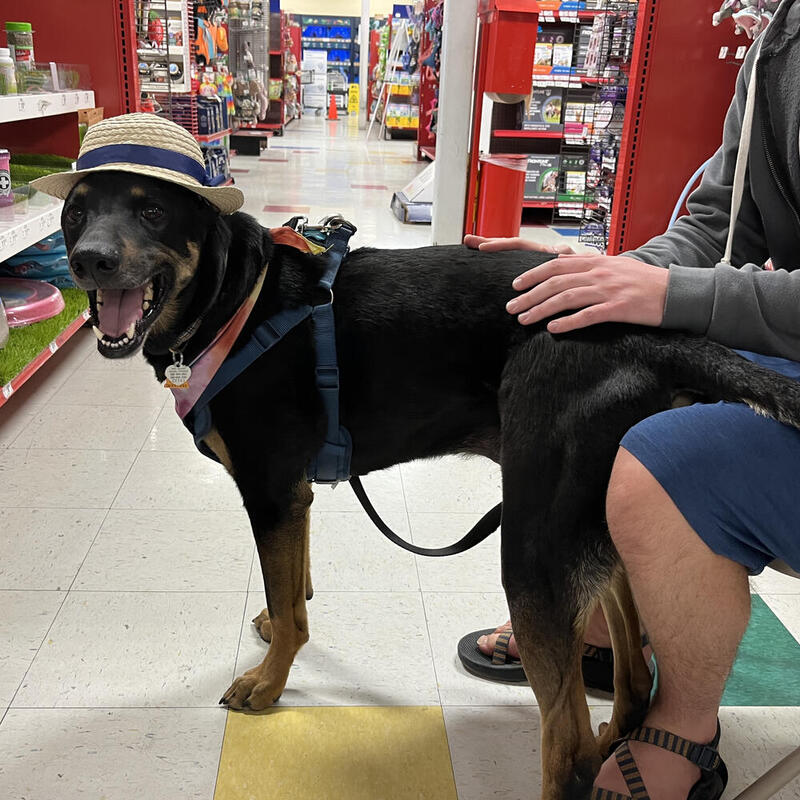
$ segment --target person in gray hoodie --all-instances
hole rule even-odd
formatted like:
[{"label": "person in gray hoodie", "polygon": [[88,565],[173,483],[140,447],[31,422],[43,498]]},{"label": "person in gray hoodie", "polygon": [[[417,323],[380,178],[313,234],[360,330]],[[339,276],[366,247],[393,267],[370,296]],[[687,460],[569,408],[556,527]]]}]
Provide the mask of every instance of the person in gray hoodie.
[{"label": "person in gray hoodie", "polygon": [[[601,769],[595,784],[595,800],[650,796],[655,800],[711,800],[722,795],[727,775],[716,752],[719,734],[717,716],[723,690],[750,614],[748,577],[778,558],[800,572],[800,496],[794,479],[800,460],[800,433],[735,404],[696,405],[657,414],[634,427],[622,440],[606,497],[609,530],[628,572],[640,614],[658,659],[659,684],[644,726],[655,730],[623,743]],[[603,322],[623,322],[689,331],[741,350],[745,357],[800,380],[800,151],[800,0],[784,0],[768,28],[750,49],[737,80],[735,95],[726,118],[722,142],[687,204],[688,212],[668,232],[621,256],[573,254],[567,247],[554,250],[558,257],[517,277],[513,286],[521,292],[506,307],[525,325],[563,314],[546,325],[551,332],[560,333]],[[524,240],[465,238],[466,245],[486,249],[549,249]],[[513,658],[518,652],[507,625],[478,641],[482,652],[490,656],[499,637]],[[609,648],[608,635],[599,612],[588,628],[587,643]]]}]

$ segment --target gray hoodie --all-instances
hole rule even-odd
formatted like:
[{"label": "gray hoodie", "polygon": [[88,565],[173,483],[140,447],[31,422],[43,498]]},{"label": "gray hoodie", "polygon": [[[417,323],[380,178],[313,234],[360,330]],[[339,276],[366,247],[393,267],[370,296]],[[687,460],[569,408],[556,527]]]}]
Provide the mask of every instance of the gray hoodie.
[{"label": "gray hoodie", "polygon": [[[738,77],[735,95],[726,117],[722,144],[706,169],[701,184],[686,203],[690,214],[679,219],[671,230],[626,254],[651,264],[669,267],[669,284],[662,327],[695,332],[729,346],[800,361],[800,268],[800,217],[796,208],[800,190],[800,0],[784,0],[763,36],[756,72],[756,115],[749,133],[748,164],[739,212],[735,221],[731,264],[720,263],[726,248],[737,152],[748,136],[741,137],[750,78],[758,47],[752,46]],[[771,257],[779,269],[771,272],[760,267]]]}]

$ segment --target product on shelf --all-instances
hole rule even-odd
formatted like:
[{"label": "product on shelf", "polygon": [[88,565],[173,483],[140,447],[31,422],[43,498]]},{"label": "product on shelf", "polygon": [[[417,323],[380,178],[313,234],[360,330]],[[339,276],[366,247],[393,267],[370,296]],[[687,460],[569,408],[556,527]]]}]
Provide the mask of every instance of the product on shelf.
[{"label": "product on shelf", "polygon": [[26,69],[32,69],[35,59],[33,45],[33,33],[31,24],[27,22],[9,22],[5,22],[5,27],[10,54],[16,65],[17,70]]},{"label": "product on shelf", "polygon": [[10,170],[10,154],[8,150],[4,149],[0,149],[0,207],[13,204],[14,200],[12,190]]},{"label": "product on shelf", "polygon": [[9,48],[0,48],[0,95],[8,95],[17,93],[17,89],[15,65],[14,61],[11,56]]},{"label": "product on shelf", "polygon": [[65,307],[63,296],[55,286],[41,281],[26,279],[0,277],[0,299],[5,307],[8,324],[11,328],[29,325],[58,315]]},{"label": "product on shelf", "polygon": [[563,93],[561,89],[557,88],[550,89],[533,89],[523,121],[523,130],[557,132],[562,130]]},{"label": "product on shelf", "polygon": [[529,155],[527,164],[524,196],[525,200],[542,201],[555,201],[558,187],[560,155]]}]

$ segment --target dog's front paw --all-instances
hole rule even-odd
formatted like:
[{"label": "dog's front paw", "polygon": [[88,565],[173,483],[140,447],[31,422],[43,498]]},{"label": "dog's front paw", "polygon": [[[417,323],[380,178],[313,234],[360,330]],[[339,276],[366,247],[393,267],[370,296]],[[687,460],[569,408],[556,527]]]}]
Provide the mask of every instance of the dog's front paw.
[{"label": "dog's front paw", "polygon": [[257,617],[252,620],[262,639],[268,643],[272,641],[272,628],[267,608],[265,608]]},{"label": "dog's front paw", "polygon": [[220,704],[224,704],[235,710],[250,710],[257,711],[266,709],[278,700],[282,692],[283,687],[276,686],[274,681],[265,680],[262,665],[249,670],[236,679],[220,700]]}]

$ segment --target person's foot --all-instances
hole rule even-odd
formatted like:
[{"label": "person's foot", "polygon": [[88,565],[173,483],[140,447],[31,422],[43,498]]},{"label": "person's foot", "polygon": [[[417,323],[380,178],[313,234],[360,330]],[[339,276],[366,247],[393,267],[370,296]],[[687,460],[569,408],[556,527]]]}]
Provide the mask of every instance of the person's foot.
[{"label": "person's foot", "polygon": [[[651,800],[686,800],[690,790],[700,777],[700,768],[678,755],[642,742],[629,742],[630,751],[639,768],[648,793]],[[622,774],[614,753],[603,764],[595,781],[595,787],[617,792],[623,795],[630,795],[630,791]]]},{"label": "person's foot", "polygon": [[[598,610],[590,618],[584,638],[586,644],[601,648],[611,648],[610,635],[602,611]],[[492,634],[479,637],[476,643],[481,652],[490,657],[492,656],[499,634],[511,628],[511,622],[509,621],[498,627]],[[513,633],[508,643],[508,657],[519,661],[520,655]],[[649,647],[645,657],[649,658]]]},{"label": "person's foot", "polygon": [[[496,628],[492,634],[480,636],[477,640],[477,644],[482,653],[490,657],[493,655],[494,649],[499,635],[502,633],[511,629],[511,622],[510,620]],[[508,659],[520,660],[519,651],[513,633],[508,643]]]},{"label": "person's foot", "polygon": [[[638,741],[628,741],[627,745],[639,771],[646,790],[651,800],[686,800],[691,789],[701,777],[700,768],[682,756],[661,747]],[[616,753],[612,753],[602,766],[595,780],[595,787],[629,796],[631,792],[622,774],[616,757]],[[674,731],[673,727],[663,724],[655,715],[650,714],[643,725],[657,729]],[[702,731],[703,735],[686,737],[693,741],[711,742],[715,735],[708,735],[706,728],[702,727],[694,731]]]}]

